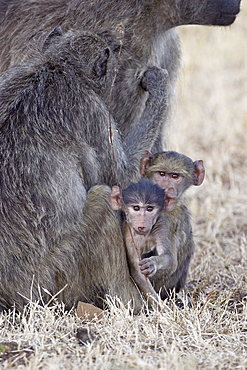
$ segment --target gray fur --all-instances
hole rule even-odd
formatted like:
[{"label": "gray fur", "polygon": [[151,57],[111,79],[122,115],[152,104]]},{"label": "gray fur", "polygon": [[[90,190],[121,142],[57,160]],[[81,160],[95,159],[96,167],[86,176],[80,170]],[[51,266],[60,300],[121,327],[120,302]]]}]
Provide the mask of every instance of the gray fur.
[{"label": "gray fur", "polygon": [[[107,44],[99,37],[88,32],[70,31],[63,36],[55,30],[47,39],[41,52],[33,53],[32,59],[2,74],[0,78],[0,194],[1,199],[0,218],[0,303],[4,308],[16,303],[19,308],[27,301],[20,295],[39,299],[38,285],[54,294],[68,284],[67,288],[60,296],[69,307],[78,300],[88,301],[102,306],[102,300],[107,293],[119,294],[126,303],[134,295],[137,306],[139,297],[129,278],[123,242],[117,237],[118,223],[108,204],[109,200],[104,190],[98,194],[95,187],[87,197],[88,190],[98,183],[114,184],[116,180],[111,155],[108,130],[109,112],[101,96],[106,89],[109,93],[116,61]],[[149,94],[141,119],[129,136],[122,142],[119,133],[115,133],[113,138],[119,178],[124,183],[129,178],[135,178],[138,171],[140,154],[145,146],[151,147],[155,139],[157,129],[161,123],[160,117],[166,106],[166,71],[150,67],[142,76],[141,85]],[[117,128],[115,121],[111,118],[113,130]],[[117,245],[120,255],[116,255],[114,245]],[[118,270],[111,269],[114,261]],[[33,289],[30,293],[33,278]]]},{"label": "gray fur", "polygon": [[[114,45],[118,44],[122,36],[116,30],[121,23],[124,28],[124,49],[121,56],[120,67],[111,108],[114,119],[118,122],[121,129],[121,135],[125,138],[139,120],[145,105],[147,94],[140,89],[139,82],[136,78],[136,70],[139,69],[141,75],[147,66],[153,65],[167,70],[169,75],[168,86],[168,101],[169,109],[163,117],[163,131],[169,118],[174,94],[174,89],[178,73],[180,54],[179,41],[175,27],[181,25],[191,24],[214,25],[229,25],[234,21],[239,9],[240,0],[157,0],[150,2],[150,0],[132,0],[128,1],[104,0],[44,0],[40,1],[24,0],[14,0],[10,1],[0,0],[0,62],[2,71],[19,61],[28,53],[30,43],[43,41],[47,33],[57,26],[61,26],[64,31],[72,28],[89,30],[93,32],[113,35],[112,40]],[[151,152],[157,152],[162,150],[160,135]]]},{"label": "gray fur", "polygon": [[159,186],[154,184],[150,181],[143,178],[139,182],[135,183],[130,183],[127,188],[123,189],[122,192],[123,201],[125,205],[133,204],[138,203],[149,204],[153,204],[159,207],[160,211],[165,207],[165,201],[164,190],[159,187]]}]

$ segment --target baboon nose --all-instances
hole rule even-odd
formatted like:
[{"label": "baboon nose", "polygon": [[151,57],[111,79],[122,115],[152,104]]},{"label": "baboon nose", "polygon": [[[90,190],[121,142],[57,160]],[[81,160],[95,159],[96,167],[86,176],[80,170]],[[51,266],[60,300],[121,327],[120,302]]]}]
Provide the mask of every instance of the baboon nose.
[{"label": "baboon nose", "polygon": [[139,225],[138,230],[139,231],[141,231],[139,232],[144,231],[145,227],[140,227]]}]

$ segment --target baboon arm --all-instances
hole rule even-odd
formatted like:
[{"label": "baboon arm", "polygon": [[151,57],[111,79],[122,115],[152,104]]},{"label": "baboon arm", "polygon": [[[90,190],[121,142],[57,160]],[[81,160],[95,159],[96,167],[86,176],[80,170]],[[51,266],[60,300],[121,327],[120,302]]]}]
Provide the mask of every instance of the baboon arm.
[{"label": "baboon arm", "polygon": [[161,272],[163,276],[167,276],[172,273],[176,270],[177,264],[176,247],[174,252],[174,248],[173,241],[169,232],[169,228],[166,221],[166,216],[162,213],[156,222],[153,228],[152,232],[149,237],[149,253],[144,253],[143,258],[139,263],[141,273],[145,275],[150,278],[155,276]]},{"label": "baboon arm", "polygon": [[140,154],[145,150],[151,150],[155,140],[159,134],[163,119],[164,113],[167,107],[167,71],[162,69],[154,68],[150,68],[145,73],[142,79],[142,86],[149,94],[145,108],[139,121],[132,132],[130,132],[123,144],[124,152],[127,153],[128,159],[129,172],[131,175],[136,173],[136,168],[139,168]]},{"label": "baboon arm", "polygon": [[152,296],[156,299],[157,295],[151,283],[148,278],[143,275],[140,270],[139,263],[139,258],[138,253],[135,248],[135,247],[132,242],[131,236],[129,235],[130,236],[126,236],[126,249],[128,260],[131,275],[144,297],[148,299],[148,297]]},{"label": "baboon arm", "polygon": [[169,275],[175,271],[176,269],[176,264],[173,258],[172,254],[161,254],[163,255],[155,256],[150,256],[152,257],[142,259],[139,264],[140,266],[141,273],[149,277],[151,277],[155,276],[157,272],[161,271],[166,274],[164,275]]},{"label": "baboon arm", "polygon": [[[155,276],[157,272],[162,271],[163,274],[168,275],[172,273],[176,270],[177,266],[177,259],[173,252],[171,242],[166,235],[167,234],[166,229],[164,223],[163,226],[161,220],[156,224],[155,247],[151,255],[144,258],[139,262],[141,273],[149,277]],[[163,227],[159,229],[160,225]]]},{"label": "baboon arm", "polygon": [[137,263],[134,265],[130,265],[130,272],[132,277],[136,283],[139,289],[144,296],[144,297],[148,299],[150,296],[157,297],[157,295],[149,279],[142,274],[139,267],[138,261],[137,259]]},{"label": "baboon arm", "polygon": [[172,245],[171,241],[167,238],[162,240],[158,240],[157,246],[156,248],[158,256],[153,256],[156,257],[157,266],[157,270],[166,270],[168,275],[172,273],[176,270],[177,266],[177,247]]}]

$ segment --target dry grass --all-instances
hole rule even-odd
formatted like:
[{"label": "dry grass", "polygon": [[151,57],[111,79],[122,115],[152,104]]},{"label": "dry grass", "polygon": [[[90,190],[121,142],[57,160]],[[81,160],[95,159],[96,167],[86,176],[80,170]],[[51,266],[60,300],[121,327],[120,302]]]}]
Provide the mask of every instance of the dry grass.
[{"label": "dry grass", "polygon": [[[180,151],[196,159],[204,159],[207,172],[206,180],[202,186],[189,192],[189,203],[194,219],[194,231],[197,248],[191,267],[188,285],[194,308],[177,309],[173,304],[167,305],[163,303],[163,311],[133,316],[123,307],[117,308],[113,300],[110,305],[111,309],[103,321],[84,322],[74,316],[74,312],[65,312],[62,305],[43,309],[32,302],[22,315],[0,314],[0,368],[51,369],[180,369],[247,369],[247,307],[246,303],[247,285],[246,271],[247,267],[247,197],[246,193],[247,183],[246,159],[247,141],[247,49],[246,45],[247,25],[247,14],[246,3],[245,8],[235,24],[229,29],[218,29],[198,27],[189,27],[181,29],[183,53],[183,66],[180,82],[180,92],[178,102],[174,112],[174,130],[171,134],[170,148]],[[78,328],[87,332],[80,332],[80,338],[92,338],[86,345],[80,344],[76,335]]]}]

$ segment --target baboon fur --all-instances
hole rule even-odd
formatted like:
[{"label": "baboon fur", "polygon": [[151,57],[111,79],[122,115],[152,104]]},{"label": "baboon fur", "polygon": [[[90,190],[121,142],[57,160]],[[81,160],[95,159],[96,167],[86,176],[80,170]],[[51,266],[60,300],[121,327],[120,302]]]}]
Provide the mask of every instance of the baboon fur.
[{"label": "baboon fur", "polygon": [[[69,94],[61,108],[51,100],[43,101],[47,108],[46,115],[38,126],[31,124],[32,119],[40,117],[41,109],[33,110],[33,101],[26,102],[26,97],[32,88],[22,90],[23,106],[14,104],[16,93],[20,87],[17,81],[29,67],[24,66],[1,77],[1,95],[7,93],[6,97],[1,99],[1,230],[0,286],[2,307],[12,306],[14,300],[19,307],[26,301],[18,292],[29,298],[33,274],[33,298],[39,297],[38,283],[55,293],[66,283],[71,285],[61,295],[69,307],[78,299],[98,304],[107,292],[117,293],[115,279],[119,279],[121,287],[121,297],[127,301],[133,294],[138,306],[140,299],[126,274],[128,273],[122,246],[113,227],[104,239],[102,222],[109,226],[115,221],[109,210],[103,215],[92,212],[100,225],[98,235],[92,223],[86,224],[86,214],[81,210],[86,198],[86,192],[96,181],[106,181],[108,185],[113,182],[108,146],[101,149],[103,167],[95,165],[97,155],[90,144],[97,134],[94,130],[94,123],[102,114],[106,119],[105,103],[109,97],[109,89],[100,88],[101,100],[92,89],[84,111],[90,110],[91,104],[99,106],[87,132],[87,140],[82,146],[80,133],[75,141],[75,131],[54,124],[53,136],[42,124],[52,114],[60,119],[65,103],[72,111],[81,105],[77,98],[71,102]],[[118,1],[112,0],[39,0],[0,0],[0,63],[2,72],[26,58],[35,43],[41,49],[48,32],[59,26],[66,32],[72,28],[86,30],[103,35],[113,50],[117,52],[121,41],[123,42],[119,71],[114,89],[111,110],[113,117],[118,124],[118,135],[113,139],[126,142],[141,119],[149,95],[140,87],[140,80],[149,66],[155,66],[168,70],[167,94],[166,98],[168,109],[162,111],[163,127],[156,125],[156,141],[151,143],[153,150],[143,142],[143,151],[150,150],[154,153],[162,150],[161,135],[169,118],[180,61],[179,41],[175,27],[184,24],[228,25],[234,21],[239,9],[240,0],[157,0],[153,1],[143,0]],[[88,264],[89,252],[95,254],[100,264]],[[119,257],[122,267],[108,263],[108,253],[111,261]],[[74,90],[74,97],[79,93],[72,78],[69,90]],[[101,148],[101,129],[95,147]],[[29,126],[23,124],[23,113],[27,114]],[[130,172],[126,171],[125,181],[133,180]],[[15,74],[15,88],[10,81],[12,73]],[[83,275],[92,276],[92,280],[83,281]],[[124,30],[124,36],[117,30],[121,24]],[[126,143],[126,150],[132,152],[134,144],[130,147]],[[33,78],[37,83],[39,77],[34,72]],[[58,97],[66,94],[59,89]],[[95,174],[95,181],[86,181],[87,176],[91,180]],[[133,172],[139,164],[133,162]],[[120,173],[125,168],[120,162]],[[120,254],[116,257],[115,245]],[[78,269],[78,259],[83,267]],[[70,122],[74,127],[80,123]],[[14,117],[19,118],[14,126]],[[19,126],[18,132],[11,129]],[[110,173],[105,180],[106,170]],[[18,146],[22,138],[22,147]],[[78,163],[84,163],[83,169]],[[48,171],[52,176],[44,175]],[[47,148],[47,141],[52,145]],[[43,108],[39,96],[40,107]],[[54,204],[52,197],[57,199]],[[96,192],[96,198],[101,195]],[[91,275],[86,274],[91,269]]]},{"label": "baboon fur", "polygon": [[144,146],[151,148],[166,105],[166,71],[155,68],[147,69],[141,79],[141,85],[149,94],[141,119],[124,143],[116,130],[116,125],[101,97],[102,91],[107,90],[109,96],[116,60],[104,40],[88,32],[70,31],[63,35],[60,29],[55,29],[47,38],[41,50],[33,53],[31,60],[7,71],[0,76],[0,190],[1,201],[0,216],[0,303],[2,308],[11,306],[15,303],[19,309],[27,300],[23,297],[48,301],[41,288],[47,289],[53,296],[68,283],[60,297],[69,309],[78,300],[94,303],[101,307],[106,294],[119,295],[126,304],[133,298],[137,307],[141,305],[139,294],[130,279],[122,239],[118,237],[119,224],[109,204],[109,194],[102,188],[92,187],[100,183],[115,184],[116,180],[109,142],[108,124],[111,119],[118,176],[123,184],[138,173],[140,156]]},{"label": "baboon fur", "polygon": [[[2,71],[19,61],[28,53],[30,42],[43,42],[44,38],[54,27],[61,26],[64,31],[74,28],[88,30],[97,33],[102,33],[117,47],[122,36],[117,30],[121,24],[124,30],[123,49],[120,61],[120,68],[115,86],[111,108],[114,118],[119,124],[119,129],[123,138],[129,134],[134,124],[138,122],[144,108],[147,95],[140,87],[137,76],[150,65],[166,69],[169,75],[168,88],[168,102],[170,107],[163,120],[163,129],[158,130],[162,134],[169,118],[174,94],[174,89],[180,63],[180,50],[176,27],[180,25],[194,24],[207,25],[220,25],[225,26],[233,23],[239,11],[240,0],[126,0],[122,1],[110,0],[42,0],[38,1],[30,0],[0,0],[0,70]],[[167,136],[160,135],[157,140],[152,151],[154,153],[162,150],[161,139]]]},{"label": "baboon fur", "polygon": [[[194,253],[195,245],[193,236],[191,215],[187,206],[187,202],[184,193],[191,185],[199,186],[204,181],[205,171],[204,165],[202,160],[192,161],[192,159],[183,154],[172,151],[164,151],[166,152],[157,153],[148,158],[148,152],[144,155],[141,161],[141,174],[164,189],[174,188],[174,195],[175,205],[172,210],[165,211],[166,226],[168,230],[168,237],[171,243],[171,249],[173,257],[173,266],[171,266],[171,273],[167,275],[159,272],[154,276],[150,278],[156,291],[160,293],[162,299],[167,298],[174,289],[177,294],[185,286],[191,259]],[[164,182],[165,176],[175,174],[180,179],[178,183],[171,178]],[[155,173],[163,173],[158,182],[155,178]],[[151,257],[151,253],[148,253],[141,258]]]}]

